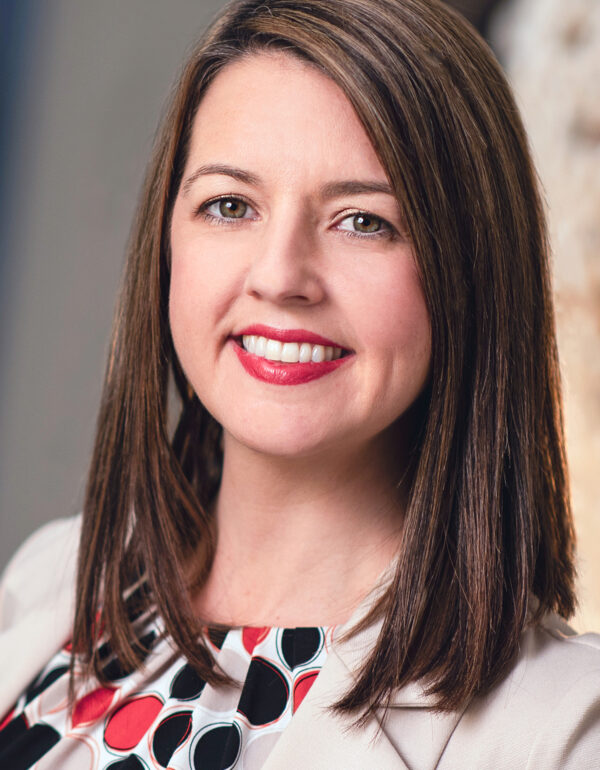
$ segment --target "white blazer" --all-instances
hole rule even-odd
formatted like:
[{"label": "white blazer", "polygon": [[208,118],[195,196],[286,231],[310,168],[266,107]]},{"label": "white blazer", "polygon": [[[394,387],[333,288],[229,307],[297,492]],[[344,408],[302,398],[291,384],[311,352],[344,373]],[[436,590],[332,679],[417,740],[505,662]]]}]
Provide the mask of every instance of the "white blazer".
[{"label": "white blazer", "polygon": [[[438,714],[417,682],[397,692],[388,711],[371,719],[363,730],[352,729],[352,719],[333,716],[327,709],[350,685],[353,675],[378,637],[378,623],[346,642],[335,644],[315,682],[267,760],[263,770],[511,770],[600,770],[600,636],[593,634],[578,636],[558,617],[549,615],[541,626],[524,631],[520,652],[506,677],[487,696],[475,699],[462,711]],[[70,636],[73,611],[74,578],[80,519],[60,519],[41,528],[24,544],[7,567],[0,586],[0,717],[11,707],[21,692]],[[360,605],[350,623],[355,622],[378,596],[379,587]]]}]

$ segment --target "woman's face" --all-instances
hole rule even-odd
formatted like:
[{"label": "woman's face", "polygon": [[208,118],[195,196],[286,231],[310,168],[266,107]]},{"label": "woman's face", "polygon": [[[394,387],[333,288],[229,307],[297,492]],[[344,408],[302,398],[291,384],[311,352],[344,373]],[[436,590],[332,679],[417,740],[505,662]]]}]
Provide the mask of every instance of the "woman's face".
[{"label": "woman's face", "polygon": [[260,53],[228,64],[211,84],[196,113],[184,178],[174,206],[171,230],[172,264],[170,291],[170,321],[174,345],[185,374],[202,402],[224,428],[226,443],[237,442],[258,451],[281,456],[307,456],[323,450],[359,448],[384,431],[415,401],[427,379],[431,348],[429,319],[410,243],[403,234],[403,218],[384,171],[344,92],[315,68],[285,53]]}]

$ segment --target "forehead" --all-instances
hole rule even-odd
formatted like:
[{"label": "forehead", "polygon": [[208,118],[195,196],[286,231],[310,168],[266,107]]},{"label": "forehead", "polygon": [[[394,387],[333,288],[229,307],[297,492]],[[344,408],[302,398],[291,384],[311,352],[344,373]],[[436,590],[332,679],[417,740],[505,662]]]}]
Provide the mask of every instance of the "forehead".
[{"label": "forehead", "polygon": [[385,180],[386,175],[365,131],[348,99],[339,86],[315,66],[287,53],[279,52],[259,52],[243,57],[225,66],[208,88],[198,108],[194,121],[188,165],[206,161],[225,160],[247,166],[252,161],[267,166],[287,167],[291,178],[300,167],[318,166],[322,173],[339,173],[341,165],[347,173],[365,174]]}]

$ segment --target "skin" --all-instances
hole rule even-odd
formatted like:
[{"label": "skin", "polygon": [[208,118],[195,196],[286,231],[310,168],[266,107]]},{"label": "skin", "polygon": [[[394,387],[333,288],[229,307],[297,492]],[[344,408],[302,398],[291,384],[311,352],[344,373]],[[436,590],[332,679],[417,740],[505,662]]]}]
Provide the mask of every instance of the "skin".
[{"label": "skin", "polygon": [[[323,185],[349,179],[387,184],[386,174],[344,92],[315,68],[285,53],[259,53],[231,63],[215,78],[199,107],[193,127],[189,156],[173,213],[171,231],[172,262],[170,320],[175,347],[184,370],[197,395],[224,429],[224,475],[215,508],[218,530],[217,552],[208,582],[195,599],[198,613],[209,620],[240,625],[329,625],[345,621],[398,551],[405,495],[398,481],[403,471],[404,416],[428,380],[431,351],[430,323],[410,241],[404,234],[402,213],[393,195],[383,192],[362,192],[323,198]],[[336,371],[310,382],[287,387],[259,381],[244,371],[234,350],[232,336],[254,322],[282,329],[305,329],[333,340],[352,353]],[[206,164],[225,164],[253,174],[259,180],[243,181],[227,173],[197,174]],[[369,211],[375,232],[366,232],[355,214]],[[235,196],[236,219],[227,204],[210,203],[220,196]]]}]

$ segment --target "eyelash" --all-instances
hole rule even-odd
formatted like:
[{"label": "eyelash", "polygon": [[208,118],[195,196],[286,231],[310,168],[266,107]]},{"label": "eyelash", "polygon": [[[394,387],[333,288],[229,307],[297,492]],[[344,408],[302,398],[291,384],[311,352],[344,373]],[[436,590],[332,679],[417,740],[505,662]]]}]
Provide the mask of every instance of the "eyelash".
[{"label": "eyelash", "polygon": [[[337,231],[352,238],[371,239],[386,238],[393,241],[397,236],[395,228],[386,220],[381,217],[364,210],[358,210],[347,214],[339,222],[361,215],[375,219],[382,224],[383,229],[370,233],[362,233],[358,231],[340,229]],[[239,196],[226,195],[217,197],[205,202],[195,209],[195,215],[213,224],[227,226],[239,220],[247,219],[244,217],[219,217],[209,213],[208,208],[214,204],[223,201],[232,201],[241,202],[252,208],[251,204]]]}]

